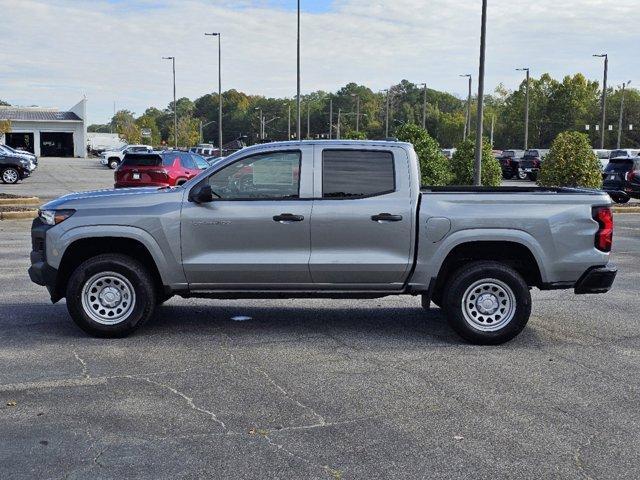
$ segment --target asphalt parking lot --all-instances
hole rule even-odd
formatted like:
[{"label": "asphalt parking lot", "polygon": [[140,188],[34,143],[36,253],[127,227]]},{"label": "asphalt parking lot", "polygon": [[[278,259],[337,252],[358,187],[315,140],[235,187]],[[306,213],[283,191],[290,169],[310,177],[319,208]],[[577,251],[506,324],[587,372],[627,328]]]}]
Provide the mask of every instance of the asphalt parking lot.
[{"label": "asphalt parking lot", "polygon": [[[417,298],[397,297],[375,300],[235,300],[172,299],[158,310],[157,318],[128,339],[103,340],[87,337],[69,320],[64,302],[51,306],[45,289],[30,283],[27,274],[30,246],[28,221],[0,221],[0,444],[0,479],[64,478],[361,478],[640,478],[640,324],[638,287],[640,280],[640,215],[617,214],[613,259],[621,268],[613,290],[606,295],[576,296],[570,291],[533,292],[533,313],[527,329],[511,343],[497,347],[470,347],[453,334],[439,310],[423,311]],[[56,189],[74,188],[79,179],[63,177]]]}]

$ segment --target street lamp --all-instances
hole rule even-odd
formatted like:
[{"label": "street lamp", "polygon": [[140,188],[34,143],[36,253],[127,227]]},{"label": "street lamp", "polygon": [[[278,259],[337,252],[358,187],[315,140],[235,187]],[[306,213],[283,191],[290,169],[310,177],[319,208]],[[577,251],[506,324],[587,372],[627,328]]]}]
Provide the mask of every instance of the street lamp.
[{"label": "street lamp", "polygon": [[421,83],[420,86],[423,86],[424,91],[423,94],[422,118],[422,128],[426,130],[426,116],[427,96],[427,84],[425,83]]},{"label": "street lamp", "polygon": [[301,83],[300,76],[301,76],[300,71],[300,0],[298,0],[297,3],[297,137],[300,142],[302,140],[301,135],[301,104],[300,87]]},{"label": "street lamp", "polygon": [[389,121],[390,99],[390,93],[391,95],[390,89],[386,89],[381,92],[386,93],[385,112],[385,137],[388,138],[389,136]]},{"label": "street lamp", "polygon": [[463,134],[463,141],[466,140],[468,134],[470,134],[471,122],[470,114],[471,102],[472,77],[471,74],[461,74],[460,77],[468,78],[468,93],[466,113],[465,120],[465,124]]},{"label": "street lamp", "polygon": [[287,140],[291,140],[291,104],[289,103],[287,103],[288,113],[288,124],[287,128],[288,136]]},{"label": "street lamp", "polygon": [[604,58],[603,88],[602,92],[601,109],[602,107],[601,130],[601,141],[600,148],[604,150],[605,138],[606,107],[607,80],[608,66],[608,53],[603,53],[601,54],[596,54],[592,55],[593,57]]},{"label": "street lamp", "polygon": [[625,95],[625,87],[631,83],[631,79],[625,83],[622,84],[621,105],[620,104],[619,120],[617,140],[617,149],[621,149],[621,133],[622,129],[623,115]]},{"label": "street lamp", "polygon": [[[200,127],[199,131],[200,135],[200,143],[202,143],[204,142],[203,135],[203,128],[211,124],[216,123],[216,121],[214,120],[203,124],[202,120],[200,120]],[[222,156],[222,155],[223,154],[219,155]]]},{"label": "street lamp", "polygon": [[329,137],[328,135],[329,140],[332,139],[333,119],[333,99],[331,96],[329,104]]},{"label": "street lamp", "polygon": [[[481,186],[481,176],[483,140],[483,105],[484,87],[485,65],[486,35],[487,0],[482,0],[481,31],[478,80],[477,113],[475,148],[474,181],[474,186]],[[469,103],[470,105],[470,96]]]},{"label": "street lamp", "polygon": [[259,136],[260,140],[264,140],[264,123],[263,112],[261,107],[255,107],[254,110],[259,111],[259,120],[260,124],[259,131]]},{"label": "street lamp", "polygon": [[219,144],[220,156],[223,156],[223,147],[222,124],[222,103],[221,80],[221,32],[215,32],[211,33],[204,33],[205,36],[218,36],[218,87],[219,101],[218,124],[218,136]]},{"label": "street lamp", "polygon": [[350,96],[356,98],[356,132],[359,132],[360,109],[360,97],[359,95],[355,93],[351,93]]},{"label": "street lamp", "polygon": [[525,71],[526,73],[525,108],[525,121],[524,146],[524,150],[528,150],[528,139],[529,117],[529,97],[530,75],[530,71],[529,67],[525,67],[521,68],[517,68],[516,71]]},{"label": "street lamp", "polygon": [[168,57],[162,57],[162,59],[168,60],[172,60],[173,82],[173,99],[174,121],[174,148],[178,149],[177,148],[178,143],[177,126],[177,111],[176,94],[175,71],[175,56],[170,56]]}]

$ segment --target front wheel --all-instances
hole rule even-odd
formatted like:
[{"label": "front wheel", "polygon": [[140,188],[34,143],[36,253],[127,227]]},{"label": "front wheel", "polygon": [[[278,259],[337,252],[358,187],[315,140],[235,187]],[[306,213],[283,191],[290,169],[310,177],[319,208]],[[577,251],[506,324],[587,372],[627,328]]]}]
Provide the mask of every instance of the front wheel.
[{"label": "front wheel", "polygon": [[119,165],[119,161],[115,159],[110,159],[108,163],[109,167],[110,168],[115,170],[118,166]]},{"label": "front wheel", "polygon": [[531,311],[531,299],[528,286],[518,272],[506,265],[497,262],[484,261],[472,263],[460,269],[451,276],[444,290],[443,305],[450,325],[461,337],[474,344],[492,345],[504,343],[518,335],[527,324]]},{"label": "front wheel", "polygon": [[528,176],[528,174],[521,170],[518,170],[518,171],[517,175],[518,179],[522,180],[526,180]]},{"label": "front wheel", "polygon": [[1,178],[3,183],[8,184],[13,184],[17,183],[20,178],[19,173],[17,169],[12,167],[8,167],[3,170]]},{"label": "front wheel", "polygon": [[129,256],[118,254],[104,254],[85,260],[72,274],[67,285],[66,298],[68,311],[76,324],[89,335],[100,337],[123,337],[137,329],[152,316],[156,305],[156,289],[149,271],[141,264]]}]

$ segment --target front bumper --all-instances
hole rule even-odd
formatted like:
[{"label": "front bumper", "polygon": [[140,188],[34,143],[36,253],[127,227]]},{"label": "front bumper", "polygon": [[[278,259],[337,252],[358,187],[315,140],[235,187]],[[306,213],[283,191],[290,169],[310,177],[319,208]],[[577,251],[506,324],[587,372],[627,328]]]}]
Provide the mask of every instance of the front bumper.
[{"label": "front bumper", "polygon": [[605,266],[593,267],[586,271],[575,284],[574,291],[575,294],[595,294],[608,292],[611,288],[616,276],[618,268],[613,264],[609,264]]},{"label": "front bumper", "polygon": [[31,281],[39,285],[47,287],[53,301],[57,301],[56,294],[56,284],[58,271],[47,263],[46,258],[46,231],[53,227],[44,223],[38,218],[34,218],[32,225],[31,233],[32,241],[32,250],[30,254],[31,265],[28,270]]}]

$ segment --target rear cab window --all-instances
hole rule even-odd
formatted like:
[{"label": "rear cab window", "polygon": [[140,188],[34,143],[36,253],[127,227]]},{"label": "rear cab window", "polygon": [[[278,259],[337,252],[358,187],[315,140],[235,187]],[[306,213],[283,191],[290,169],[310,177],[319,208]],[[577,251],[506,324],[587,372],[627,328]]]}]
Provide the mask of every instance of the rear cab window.
[{"label": "rear cab window", "polygon": [[322,155],[322,199],[348,199],[363,198],[387,194],[396,190],[394,157],[391,151],[372,150],[324,149]]}]

